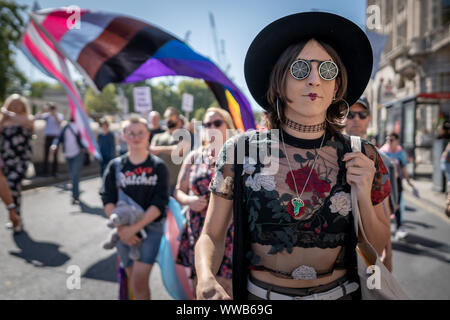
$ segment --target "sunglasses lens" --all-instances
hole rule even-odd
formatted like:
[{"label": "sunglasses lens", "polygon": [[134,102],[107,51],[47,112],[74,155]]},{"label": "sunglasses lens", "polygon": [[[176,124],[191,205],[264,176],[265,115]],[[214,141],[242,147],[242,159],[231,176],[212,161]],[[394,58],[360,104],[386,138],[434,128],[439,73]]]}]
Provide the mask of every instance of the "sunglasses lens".
[{"label": "sunglasses lens", "polygon": [[349,119],[353,119],[355,115],[355,113],[351,111],[349,111],[347,117]]},{"label": "sunglasses lens", "polygon": [[221,126],[223,122],[222,120],[215,120],[213,123],[216,128],[217,126],[217,128]]},{"label": "sunglasses lens", "polygon": [[338,74],[338,68],[336,64],[334,62],[330,61],[325,61],[319,64],[319,74],[323,80],[333,80]]},{"label": "sunglasses lens", "polygon": [[291,74],[295,79],[300,80],[304,79],[309,75],[310,71],[310,66],[308,62],[300,59],[293,62],[290,69]]},{"label": "sunglasses lens", "polygon": [[360,113],[359,111],[359,115],[360,119],[366,119],[368,115],[369,114],[365,111],[361,111]]}]

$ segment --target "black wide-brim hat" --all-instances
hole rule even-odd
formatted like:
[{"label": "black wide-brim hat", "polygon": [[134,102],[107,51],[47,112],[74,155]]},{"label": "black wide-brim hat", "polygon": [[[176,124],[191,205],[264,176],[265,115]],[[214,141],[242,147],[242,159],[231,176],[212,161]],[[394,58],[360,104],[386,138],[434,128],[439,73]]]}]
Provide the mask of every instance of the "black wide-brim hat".
[{"label": "black wide-brim hat", "polygon": [[286,16],[273,22],[267,26],[258,34],[249,47],[245,60],[244,68],[245,78],[250,92],[256,101],[266,110],[270,107],[267,97],[267,93],[269,86],[269,80],[272,69],[280,56],[290,45],[314,38],[328,44],[336,51],[345,67],[348,75],[347,93],[344,98],[350,106],[357,101],[365,89],[371,75],[373,60],[372,48],[366,35],[360,27],[351,21],[338,15],[324,12],[303,12]]}]

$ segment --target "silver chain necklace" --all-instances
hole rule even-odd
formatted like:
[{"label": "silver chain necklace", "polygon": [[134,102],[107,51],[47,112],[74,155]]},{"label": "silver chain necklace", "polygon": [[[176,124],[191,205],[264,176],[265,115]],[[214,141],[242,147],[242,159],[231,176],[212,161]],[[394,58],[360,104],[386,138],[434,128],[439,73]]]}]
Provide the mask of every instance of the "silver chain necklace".
[{"label": "silver chain necklace", "polygon": [[314,170],[317,159],[319,155],[319,151],[321,150],[325,137],[326,133],[325,131],[319,148],[319,150],[315,150],[316,155],[314,159],[313,165],[310,171],[306,181],[303,187],[303,189],[300,195],[299,196],[297,186],[293,172],[285,146],[283,133],[283,129],[281,129],[281,134],[283,145],[284,150],[289,167],[290,171],[294,184],[297,196],[292,199],[291,198],[291,202],[294,207],[294,217],[298,217],[300,209],[300,208],[304,206],[304,202],[301,198],[308,183],[313,170]]}]

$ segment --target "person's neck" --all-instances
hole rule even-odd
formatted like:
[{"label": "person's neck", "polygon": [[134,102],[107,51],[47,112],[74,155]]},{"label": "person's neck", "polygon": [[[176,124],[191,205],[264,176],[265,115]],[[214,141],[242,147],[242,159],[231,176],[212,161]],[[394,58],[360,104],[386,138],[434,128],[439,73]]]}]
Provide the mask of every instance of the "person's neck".
[{"label": "person's neck", "polygon": [[[287,109],[285,114],[285,118],[298,123],[305,126],[310,126],[319,124],[324,123],[326,114],[318,115],[313,117],[309,116],[304,116],[300,114],[293,112],[289,109]],[[282,129],[290,135],[302,139],[306,139],[310,140],[319,138],[325,133],[325,129],[318,132],[303,132],[295,130],[289,127],[284,123],[281,124]]]},{"label": "person's neck", "polygon": [[132,164],[139,164],[145,161],[147,158],[149,154],[148,150],[146,149],[132,149],[130,148],[129,154],[129,158]]},{"label": "person's neck", "polygon": [[[284,131],[290,135],[297,138],[310,140],[319,138],[325,133],[325,129],[317,132],[303,132],[295,130],[289,127],[284,123],[282,123],[281,126]],[[315,125],[323,123],[325,120],[324,118],[306,119],[306,117],[303,121],[299,121],[297,118],[286,116],[290,119],[302,125],[308,126],[311,125]]]}]

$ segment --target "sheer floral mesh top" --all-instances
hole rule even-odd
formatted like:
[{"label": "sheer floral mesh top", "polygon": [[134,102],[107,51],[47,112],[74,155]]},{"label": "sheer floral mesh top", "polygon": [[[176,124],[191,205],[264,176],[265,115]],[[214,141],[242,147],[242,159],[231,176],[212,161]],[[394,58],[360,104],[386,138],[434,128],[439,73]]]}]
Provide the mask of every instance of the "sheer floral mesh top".
[{"label": "sheer floral mesh top", "polygon": [[[323,137],[313,140],[304,140],[292,136],[283,131],[282,137],[278,130],[270,131],[250,131],[231,138],[225,144],[216,162],[216,171],[209,188],[215,195],[228,199],[233,200],[234,162],[243,163],[242,175],[244,207],[247,212],[251,238],[250,269],[269,271],[281,277],[293,279],[314,279],[322,274],[328,274],[337,267],[343,255],[342,249],[351,230],[351,208],[350,187],[346,181],[346,171],[345,164],[341,159],[346,152],[351,152],[349,138],[339,134],[335,135],[326,134],[322,148],[319,149]],[[372,186],[372,204],[379,204],[390,193],[391,187],[386,169],[376,149],[366,141],[361,141],[364,154],[373,160],[377,169]],[[296,215],[291,200],[296,196],[295,180],[299,195],[311,170],[311,176],[302,194],[304,205]],[[311,169],[318,151],[318,156],[314,169]],[[285,150],[282,143],[284,139]]]}]

